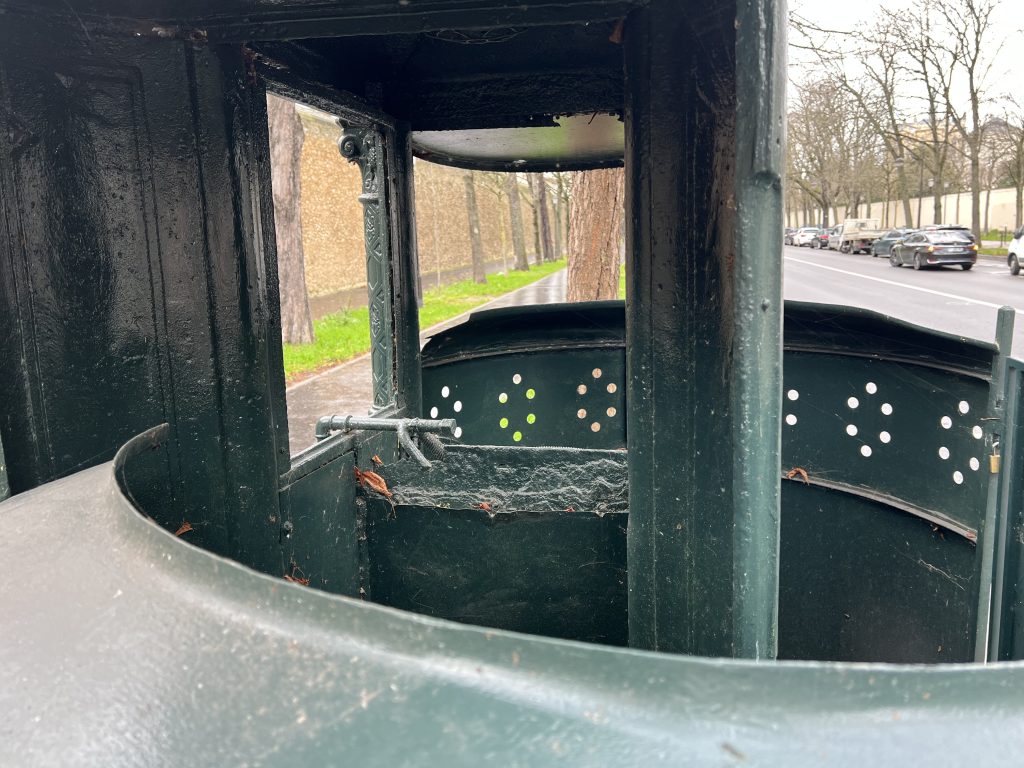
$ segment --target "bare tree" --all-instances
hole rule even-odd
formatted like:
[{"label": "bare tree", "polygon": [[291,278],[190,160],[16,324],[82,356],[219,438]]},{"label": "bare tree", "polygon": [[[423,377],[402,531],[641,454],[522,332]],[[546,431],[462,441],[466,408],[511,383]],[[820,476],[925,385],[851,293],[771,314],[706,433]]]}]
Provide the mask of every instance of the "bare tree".
[{"label": "bare tree", "polygon": [[465,187],[469,232],[470,236],[473,280],[478,283],[486,283],[486,275],[483,246],[480,229],[480,219],[476,196],[474,172],[468,169],[463,175]]},{"label": "bare tree", "polygon": [[553,247],[548,204],[547,186],[542,173],[530,174],[530,180],[533,193],[535,214],[538,223],[539,255],[539,260],[546,261],[554,261]]},{"label": "bare tree", "polygon": [[947,52],[969,100],[969,111],[965,114],[954,108],[954,93],[957,83],[955,79],[948,86],[944,95],[951,112],[953,124],[965,144],[970,168],[971,210],[971,227],[975,237],[980,239],[982,226],[981,215],[982,157],[985,128],[982,109],[986,96],[987,79],[1002,43],[993,44],[992,38],[994,33],[992,16],[998,4],[998,0],[931,0],[945,22],[943,34],[935,36],[936,44]]},{"label": "bare tree", "polygon": [[838,181],[847,170],[840,158],[835,134],[843,121],[836,110],[820,110],[817,105],[834,93],[834,89],[828,80],[813,83],[797,87],[797,97],[794,108],[789,114],[789,169],[788,178],[820,207],[822,214],[820,224],[825,227],[830,226],[830,216],[838,191]]},{"label": "bare tree", "polygon": [[505,188],[510,210],[510,225],[512,232],[512,239],[516,270],[529,270],[527,257],[517,174],[508,172],[505,176]]},{"label": "bare tree", "polygon": [[932,6],[934,0],[916,0],[909,10],[899,12],[883,11],[883,20],[893,31],[904,52],[905,71],[920,88],[927,116],[922,130],[906,130],[906,142],[914,148],[914,153],[928,169],[933,193],[933,222],[940,223],[943,219],[941,192],[944,188],[949,154],[951,148],[950,139],[953,128],[953,111],[947,97],[953,75],[953,62],[948,52],[935,44],[935,35],[942,34],[941,26],[936,23],[936,13]]},{"label": "bare tree", "polygon": [[273,200],[280,293],[282,340],[286,343],[310,343],[314,341],[314,333],[306,286],[301,217],[301,156],[304,139],[304,130],[294,102],[267,93],[267,105]]},{"label": "bare tree", "polygon": [[[848,101],[883,142],[886,150],[893,159],[897,189],[903,205],[904,219],[908,223],[913,220],[906,166],[909,156],[903,131],[905,122],[899,89],[903,73],[901,69],[902,43],[889,24],[882,21],[875,23],[867,33],[852,33],[823,29],[796,15],[791,15],[791,26],[807,40],[802,47],[814,53],[825,69],[828,78],[835,83],[835,93],[830,97],[823,94],[825,109],[831,109],[834,103]],[[849,50],[853,50],[853,62],[846,62]],[[853,76],[850,72],[860,72],[859,76]]]},{"label": "bare tree", "polygon": [[1021,117],[1022,112],[1020,106],[1010,101],[1013,108],[1012,115],[1009,110],[1002,121],[1002,131],[997,135],[1003,147],[1002,152],[1003,160],[1002,171],[1003,175],[1013,186],[1015,190],[1015,230],[1024,226],[1024,121]]},{"label": "bare tree", "polygon": [[624,171],[616,168],[575,173],[572,186],[573,194],[568,252],[567,297],[569,301],[581,301],[617,298],[619,278],[619,249],[624,217]]}]

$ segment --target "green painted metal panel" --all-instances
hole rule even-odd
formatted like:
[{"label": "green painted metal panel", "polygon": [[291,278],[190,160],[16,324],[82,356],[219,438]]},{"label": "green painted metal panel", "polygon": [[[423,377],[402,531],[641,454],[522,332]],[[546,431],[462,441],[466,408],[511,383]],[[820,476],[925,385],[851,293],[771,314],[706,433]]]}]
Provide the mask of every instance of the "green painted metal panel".
[{"label": "green painted metal panel", "polygon": [[540,635],[624,646],[627,636],[625,552],[626,526],[625,456],[619,452],[585,450],[454,447],[428,471],[409,461],[378,469],[395,496],[390,502],[371,493],[367,510],[369,577],[367,591],[375,602],[440,618]]},{"label": "green painted metal panel", "polygon": [[866,358],[794,351],[786,353],[782,436],[784,471],[800,466],[815,480],[838,483],[900,499],[978,533],[984,518],[988,468],[985,440],[988,381],[924,366]]},{"label": "green painted metal panel", "polygon": [[977,551],[974,543],[955,532],[881,502],[842,491],[805,485],[798,480],[784,483],[780,562],[779,658],[793,659],[911,663],[967,662],[973,659],[978,597]]},{"label": "green painted metal panel", "polygon": [[306,474],[291,481],[281,489],[281,508],[285,518],[283,544],[285,559],[282,573],[303,581],[308,580],[309,586],[326,591],[351,596],[359,595],[359,557],[354,469],[355,463],[354,452],[349,452],[330,460]]},{"label": "green painted metal panel", "polygon": [[[142,754],[157,764],[241,763],[260,753],[266,765],[329,764],[348,760],[377,766],[407,763],[478,766],[485,760],[498,764],[581,766],[607,763],[710,766],[741,762],[783,766],[920,764],[1015,766],[1024,745],[1021,729],[1024,664],[910,666],[778,662],[770,664],[650,653],[540,638],[446,622],[319,592],[253,572],[171,536],[129,508],[103,466],[6,501],[0,508],[6,535],[0,542],[4,562],[13,572],[34,577],[0,581],[0,610],[14,617],[17,642],[0,644],[0,673],[17,705],[6,708],[0,763],[62,765],[80,762],[83,750],[104,766],[137,765]],[[61,659],[61,675],[53,675],[53,659]]]},{"label": "green painted metal panel", "polygon": [[777,428],[781,371],[781,158],[775,144],[784,137],[784,62],[773,50],[785,20],[782,5],[771,2],[678,3],[673,0],[654,0],[628,17],[624,42],[626,83],[627,392],[632,503],[629,540],[630,642],[635,647],[685,653],[766,658],[774,656],[779,505]]}]

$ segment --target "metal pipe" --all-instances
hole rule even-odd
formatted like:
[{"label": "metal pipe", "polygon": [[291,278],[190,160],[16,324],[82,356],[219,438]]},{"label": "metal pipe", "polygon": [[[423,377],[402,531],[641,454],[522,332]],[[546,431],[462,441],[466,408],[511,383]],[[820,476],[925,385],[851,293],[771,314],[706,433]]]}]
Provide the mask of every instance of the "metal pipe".
[{"label": "metal pipe", "polygon": [[413,435],[421,433],[453,433],[457,425],[455,419],[423,419],[417,418],[397,419],[332,415],[318,419],[315,429],[315,437],[319,441],[327,438],[332,431],[345,430],[394,431],[397,435],[400,446],[425,469],[429,469],[432,465],[413,440]]}]

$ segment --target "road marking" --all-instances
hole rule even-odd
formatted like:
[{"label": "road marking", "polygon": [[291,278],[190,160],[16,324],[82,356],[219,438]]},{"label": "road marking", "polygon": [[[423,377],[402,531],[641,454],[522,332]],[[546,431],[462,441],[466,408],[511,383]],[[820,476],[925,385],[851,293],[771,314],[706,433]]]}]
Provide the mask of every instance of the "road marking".
[{"label": "road marking", "polygon": [[[855,272],[827,266],[789,256],[784,256],[788,260],[822,269],[852,276],[871,281],[951,299],[996,309],[1006,305],[987,302],[959,295],[911,285],[904,283],[866,275]],[[1017,311],[1023,311],[1019,308],[1012,307]]]}]

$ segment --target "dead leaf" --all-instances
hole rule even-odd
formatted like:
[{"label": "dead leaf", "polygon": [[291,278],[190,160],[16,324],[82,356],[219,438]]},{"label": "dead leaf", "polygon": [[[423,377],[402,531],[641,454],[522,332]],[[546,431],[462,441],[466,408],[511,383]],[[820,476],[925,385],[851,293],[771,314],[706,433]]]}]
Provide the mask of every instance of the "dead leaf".
[{"label": "dead leaf", "polygon": [[474,508],[480,509],[486,512],[490,513],[492,510],[491,504],[487,502],[481,502],[474,505]]},{"label": "dead leaf", "polygon": [[795,467],[788,472],[787,472],[785,477],[791,480],[798,477],[806,484],[809,484],[809,477],[808,472],[803,468],[799,467]]},{"label": "dead leaf", "polygon": [[379,467],[383,467],[384,463],[379,456],[375,454],[372,456],[371,461],[375,466]]},{"label": "dead leaf", "polygon": [[620,19],[616,24],[609,38],[609,41],[614,44],[621,44],[623,41],[624,19]]},{"label": "dead leaf", "polygon": [[173,535],[181,537],[180,536],[193,530],[194,530],[190,523],[186,520]]},{"label": "dead leaf", "polygon": [[310,582],[310,578],[305,576],[301,569],[296,564],[292,564],[292,574],[285,574],[283,577],[286,581],[299,584],[303,586],[308,586]]},{"label": "dead leaf", "polygon": [[393,495],[388,488],[385,480],[379,475],[371,471],[363,471],[356,467],[355,472],[357,481],[364,487],[368,487],[388,499],[391,500]]}]

